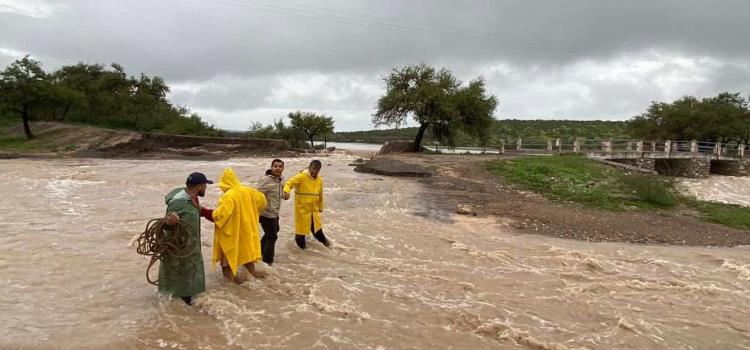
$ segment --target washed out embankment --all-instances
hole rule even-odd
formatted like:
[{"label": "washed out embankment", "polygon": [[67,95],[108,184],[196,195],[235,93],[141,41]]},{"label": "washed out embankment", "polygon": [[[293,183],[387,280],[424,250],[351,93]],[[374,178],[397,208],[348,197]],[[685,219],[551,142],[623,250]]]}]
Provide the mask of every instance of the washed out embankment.
[{"label": "washed out embankment", "polygon": [[167,159],[219,160],[234,157],[247,157],[258,156],[262,157],[277,156],[291,157],[296,155],[283,140],[207,137],[138,132],[121,130],[106,129],[89,126],[50,122],[36,122],[31,124],[36,136],[33,140],[20,140],[23,132],[19,126],[13,126],[1,131],[0,136],[15,142],[0,148],[0,158],[43,158],[66,157],[95,158]]},{"label": "washed out embankment", "polygon": [[[454,213],[459,205],[470,207],[478,216],[491,217],[522,232],[539,234],[563,238],[599,242],[626,242],[644,244],[659,244],[701,246],[734,246],[750,244],[750,232],[702,221],[694,213],[687,210],[652,212],[641,210],[611,211],[589,208],[578,204],[552,201],[538,194],[520,189],[489,173],[482,164],[490,160],[496,160],[499,156],[461,156],[395,153],[378,156],[369,167],[381,170],[378,174],[398,176],[403,173],[418,172],[430,172],[417,180],[425,189],[427,200],[424,204],[426,212],[431,212],[433,216],[439,216],[443,213]],[[433,208],[439,208],[438,215]]]},{"label": "washed out embankment", "polygon": [[288,148],[283,140],[250,139],[236,139],[145,133],[138,135],[127,142],[119,143],[108,147],[91,150],[84,150],[77,152],[76,156],[115,158],[167,158],[171,159],[192,158],[204,160],[216,160],[242,156],[256,156],[265,157],[276,155],[293,156],[294,152],[287,152]]}]

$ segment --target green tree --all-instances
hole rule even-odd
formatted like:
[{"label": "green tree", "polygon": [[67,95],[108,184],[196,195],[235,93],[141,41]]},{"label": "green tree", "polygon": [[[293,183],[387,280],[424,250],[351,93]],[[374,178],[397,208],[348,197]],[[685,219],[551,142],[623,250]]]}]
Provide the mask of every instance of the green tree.
[{"label": "green tree", "polygon": [[686,96],[671,103],[659,102],[652,102],[646,112],[631,119],[628,124],[628,129],[633,136],[640,138],[680,140],[688,140],[695,139],[707,141],[747,143],[750,139],[750,111],[748,107],[748,100],[741,97],[739,93],[733,93],[723,92],[714,97],[699,99],[692,96]]},{"label": "green tree", "polygon": [[217,130],[187,108],[174,105],[166,99],[170,89],[162,77],[141,75],[137,77],[128,77],[123,66],[115,63],[107,68],[98,64],[91,65],[84,63],[62,67],[56,71],[48,74],[41,68],[41,64],[27,56],[6,67],[0,74],[0,115],[10,112],[18,114],[22,117],[27,138],[33,138],[29,125],[29,120],[42,119],[73,121],[102,126],[137,130],[214,136],[218,134]]},{"label": "green tree", "polygon": [[277,133],[274,127],[274,124],[270,124],[265,126],[260,122],[253,122],[249,128],[248,132],[248,136],[255,138],[268,139],[272,139],[277,137]]},{"label": "green tree", "polygon": [[304,133],[310,141],[310,147],[314,150],[314,136],[321,135],[332,132],[333,128],[333,122],[331,118],[324,115],[311,112],[296,111],[288,113],[288,117],[291,121],[292,127]]},{"label": "green tree", "polygon": [[46,101],[48,102],[48,108],[52,119],[59,121],[64,121],[69,114],[71,110],[86,103],[86,96],[80,92],[52,82],[47,90],[48,94]]},{"label": "green tree", "polygon": [[498,103],[496,97],[487,94],[485,88],[485,82],[481,79],[475,79],[468,84],[468,86],[459,89],[455,97],[455,103],[461,117],[462,127],[463,131],[477,140],[480,146],[486,146],[490,140],[492,128],[494,125],[493,115]]},{"label": "green tree", "polygon": [[445,68],[438,70],[433,67],[422,64],[417,66],[408,66],[393,70],[390,75],[384,78],[387,93],[378,100],[376,112],[373,116],[373,123],[378,126],[383,125],[392,125],[399,126],[406,123],[409,117],[419,124],[414,143],[414,151],[419,151],[426,131],[430,130],[433,138],[454,145],[457,134],[462,130],[486,142],[488,133],[485,129],[492,124],[494,111],[497,106],[497,98],[486,94],[483,80],[479,78],[471,82],[465,87]]},{"label": "green tree", "polygon": [[73,97],[67,103],[62,106],[62,112],[55,119],[61,121],[65,120],[70,115],[83,122],[92,107],[99,105],[98,97],[99,89],[96,82],[103,72],[103,67],[100,65],[90,65],[83,63],[79,63],[71,66],[64,66],[52,74],[52,80],[55,85],[67,89]]},{"label": "green tree", "polygon": [[305,142],[306,135],[304,135],[302,131],[297,128],[285,125],[282,117],[265,126],[259,122],[253,122],[249,128],[247,135],[254,138],[273,139],[279,139],[287,141],[292,147],[300,147],[301,144]]},{"label": "green tree", "polygon": [[734,141],[740,143],[747,143],[750,138],[750,110],[748,106],[749,101],[741,97],[740,93],[735,93],[723,92],[714,97],[706,98],[702,99],[700,108],[700,112],[703,117],[703,122],[709,125],[711,134],[710,136],[717,141],[726,142]]},{"label": "green tree", "polygon": [[50,87],[48,75],[42,70],[40,62],[32,59],[27,55],[24,58],[17,60],[8,66],[4,71],[0,72],[0,104],[9,111],[17,113],[21,116],[26,137],[30,139],[34,137],[29,126],[29,121],[31,116],[32,110],[49,105],[50,98]]},{"label": "green tree", "polygon": [[324,148],[327,148],[327,141],[328,135],[330,135],[334,133],[334,122],[332,117],[325,117],[325,116],[320,120],[321,126],[321,130],[320,130],[323,136],[324,142]]}]

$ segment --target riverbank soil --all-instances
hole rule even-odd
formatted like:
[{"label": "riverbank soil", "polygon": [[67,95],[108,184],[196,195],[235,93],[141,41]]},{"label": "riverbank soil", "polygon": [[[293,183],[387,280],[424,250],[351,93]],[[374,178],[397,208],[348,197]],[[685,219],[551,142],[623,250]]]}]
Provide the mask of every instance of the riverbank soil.
[{"label": "riverbank soil", "polygon": [[378,156],[372,166],[377,168],[378,162],[386,165],[394,174],[428,170],[432,176],[425,176],[416,180],[422,185],[429,200],[424,202],[426,212],[430,212],[431,208],[438,208],[440,212],[454,213],[459,205],[463,208],[469,207],[477,216],[494,218],[524,233],[531,233],[585,241],[704,246],[733,246],[750,244],[750,232],[701,221],[693,210],[682,208],[671,210],[647,211],[641,210],[609,211],[590,208],[579,204],[554,201],[532,192],[521,189],[488,172],[483,165],[488,161],[499,159],[497,155],[433,155],[404,153]]},{"label": "riverbank soil", "polygon": [[298,153],[289,149],[285,142],[280,140],[238,139],[202,137],[135,132],[131,131],[107,129],[82,125],[53,122],[32,122],[31,128],[35,136],[33,140],[26,140],[20,123],[11,123],[5,120],[0,125],[0,158],[45,158],[68,157],[91,158],[170,159],[218,160],[234,157],[265,157],[276,156],[293,157]]}]

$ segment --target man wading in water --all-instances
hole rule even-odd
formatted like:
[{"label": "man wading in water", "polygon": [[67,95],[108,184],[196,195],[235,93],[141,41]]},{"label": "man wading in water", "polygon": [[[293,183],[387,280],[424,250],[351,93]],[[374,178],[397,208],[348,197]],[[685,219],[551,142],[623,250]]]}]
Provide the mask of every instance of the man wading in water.
[{"label": "man wading in water", "polygon": [[188,237],[187,246],[190,253],[184,257],[177,257],[165,254],[160,264],[158,286],[159,291],[180,298],[190,306],[194,296],[205,291],[205,281],[203,260],[201,251],[200,222],[201,215],[211,221],[211,210],[200,206],[198,197],[203,197],[208,183],[212,185],[213,181],[207,179],[205,175],[197,171],[188,176],[185,187],[176,188],[168,193],[165,198],[167,206],[167,225],[174,225],[181,219],[187,227]]},{"label": "man wading in water", "polygon": [[295,240],[298,246],[302,249],[306,249],[306,236],[312,233],[315,238],[327,247],[331,246],[330,242],[323,233],[321,215],[324,207],[323,194],[323,181],[319,173],[323,164],[318,160],[313,160],[310,164],[308,168],[288,180],[284,186],[283,191],[283,197],[285,200],[289,199],[289,193],[293,188],[295,191],[294,209],[295,213]]},{"label": "man wading in water", "polygon": [[264,195],[255,189],[241,184],[233,169],[227,168],[220,178],[219,187],[224,193],[219,199],[217,206],[212,215],[215,226],[214,238],[213,263],[221,262],[223,275],[237,283],[241,282],[237,276],[239,266],[244,266],[250,274],[257,278],[262,278],[267,276],[266,272],[257,271],[254,264],[261,260],[260,238],[258,230],[259,214],[266,208],[266,200]]},{"label": "man wading in water", "polygon": [[267,170],[265,176],[261,177],[256,183],[256,188],[265,195],[267,206],[265,210],[260,216],[259,220],[264,233],[261,242],[262,259],[267,265],[272,265],[274,258],[275,244],[278,237],[279,227],[279,212],[282,196],[283,198],[283,186],[282,175],[284,168],[284,162],[279,159],[274,159],[271,164],[271,169]]}]

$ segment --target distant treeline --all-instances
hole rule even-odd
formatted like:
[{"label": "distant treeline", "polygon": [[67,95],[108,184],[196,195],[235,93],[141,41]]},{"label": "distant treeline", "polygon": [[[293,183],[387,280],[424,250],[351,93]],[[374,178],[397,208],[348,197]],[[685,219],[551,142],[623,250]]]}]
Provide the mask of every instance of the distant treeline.
[{"label": "distant treeline", "polygon": [[737,93],[724,92],[712,97],[699,98],[692,96],[685,96],[671,103],[659,102],[653,102],[646,112],[633,118],[629,124],[629,130],[635,136],[641,138],[664,140],[694,140],[721,142],[730,142],[746,144],[750,143],[750,99],[744,97]]},{"label": "distant treeline", "polygon": [[[511,140],[519,138],[536,139],[572,138],[601,139],[680,140],[695,140],[750,144],[750,98],[745,98],[739,93],[722,92],[715,96],[700,98],[692,96],[685,96],[672,102],[653,102],[645,112],[626,121],[583,121],[561,120],[495,120],[490,131],[488,145],[498,145],[502,139]],[[414,127],[397,129],[348,132],[336,132],[328,141],[379,143],[395,140],[412,140],[418,129]],[[456,146],[478,146],[477,140],[459,132],[456,138]],[[423,145],[432,145],[435,139],[428,129]]]},{"label": "distant treeline", "polygon": [[114,63],[107,67],[103,65],[82,63],[64,66],[52,72],[44,71],[40,62],[27,56],[12,63],[0,72],[0,116],[9,117],[21,117],[26,125],[28,120],[48,120],[83,123],[96,126],[125,129],[140,131],[215,136],[219,135],[219,130],[205,122],[196,114],[185,107],[175,105],[168,100],[169,87],[161,77],[141,74],[137,76],[128,76],[121,65]]},{"label": "distant treeline", "polygon": [[[562,120],[521,120],[509,119],[507,120],[495,120],[490,134],[490,145],[497,144],[503,139],[515,139],[520,138],[537,139],[578,137],[592,139],[629,139],[633,137],[628,133],[627,122],[621,121],[584,121]],[[382,143],[386,141],[401,140],[412,140],[418,129],[417,127],[395,129],[346,132],[338,132],[329,137],[328,141],[341,142],[351,142]],[[459,134],[456,139],[456,146],[477,146],[476,141],[467,135]],[[434,143],[434,137],[428,132],[425,136],[425,146]]]}]

